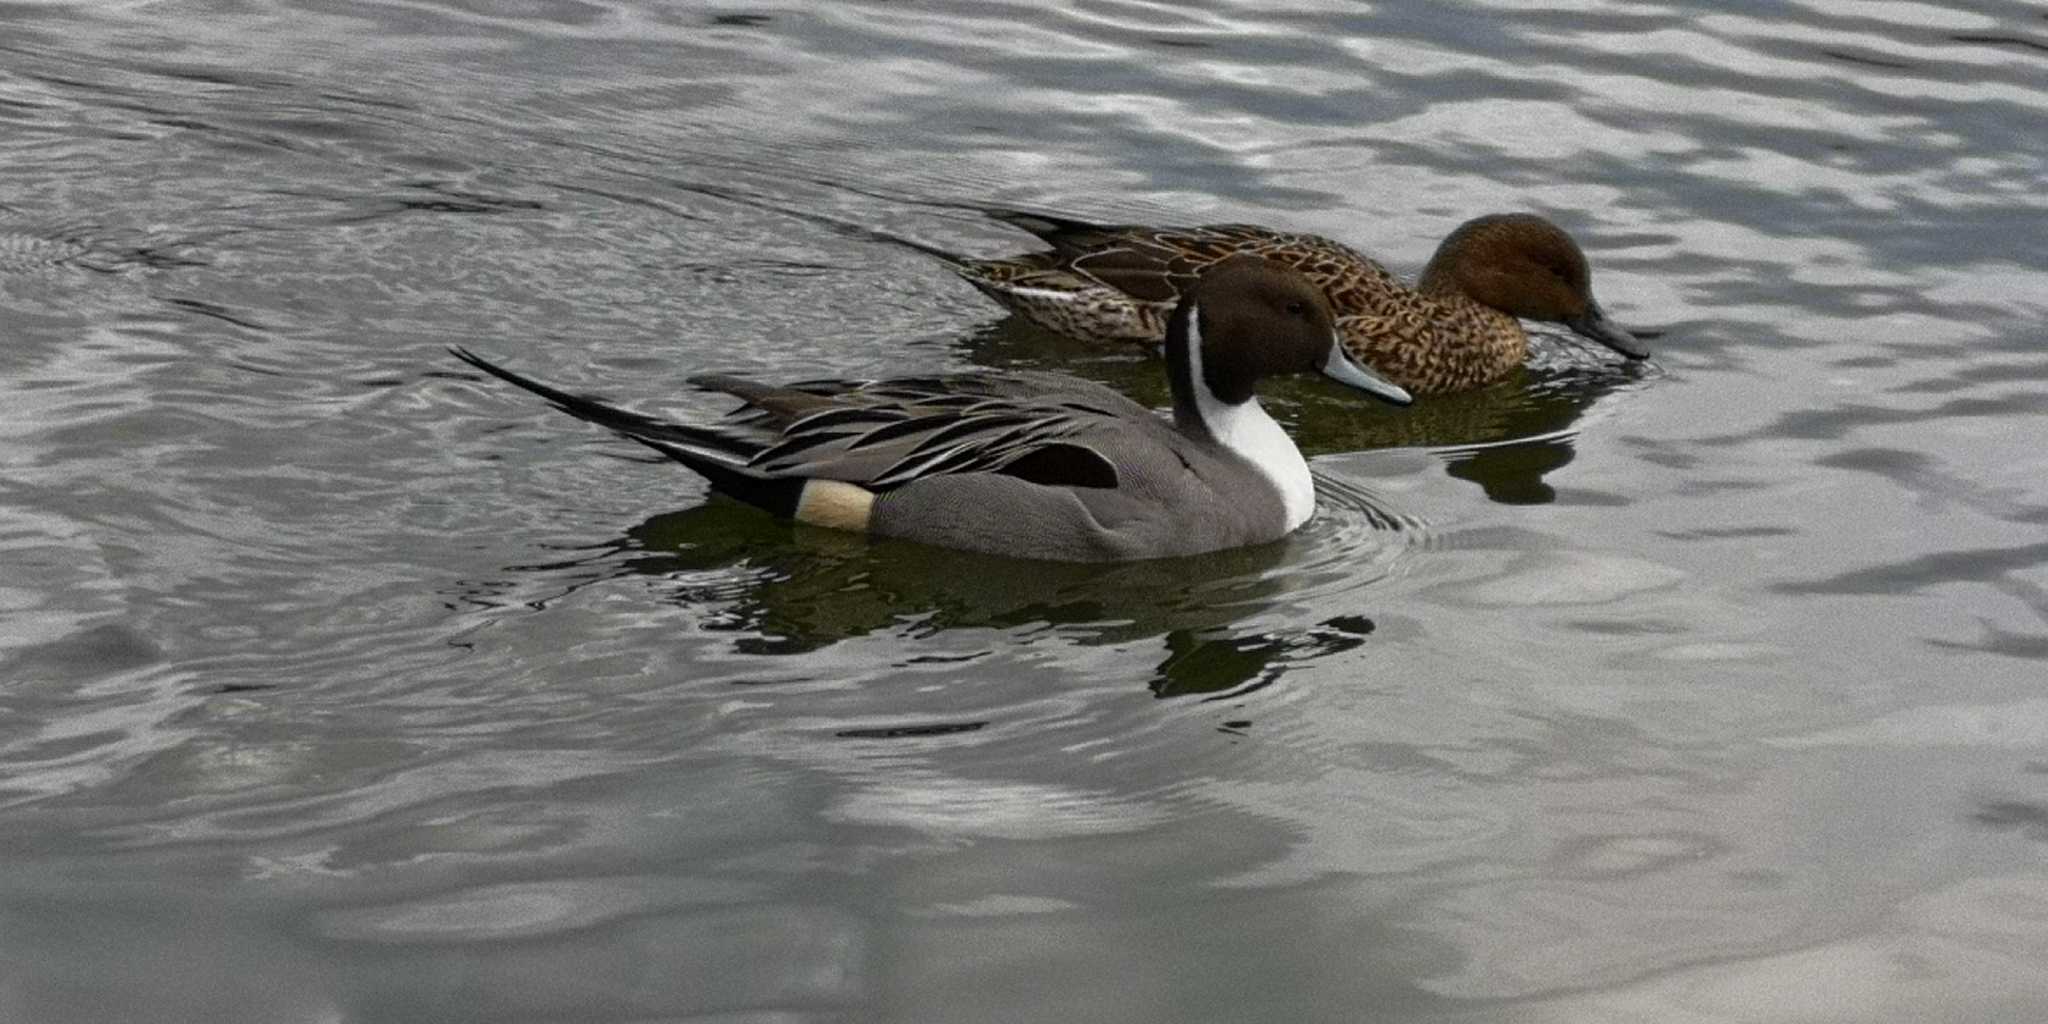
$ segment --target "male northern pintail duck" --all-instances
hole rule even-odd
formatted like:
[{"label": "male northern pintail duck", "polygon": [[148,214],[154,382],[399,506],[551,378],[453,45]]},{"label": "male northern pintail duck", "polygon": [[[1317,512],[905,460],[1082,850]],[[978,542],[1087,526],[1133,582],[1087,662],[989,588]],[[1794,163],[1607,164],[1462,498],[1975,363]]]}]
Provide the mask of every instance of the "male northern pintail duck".
[{"label": "male northern pintail duck", "polygon": [[1607,318],[1592,294],[1588,261],[1570,236],[1549,221],[1531,214],[1493,214],[1467,221],[1443,240],[1413,289],[1362,253],[1327,238],[1241,225],[1171,228],[1102,225],[1017,211],[988,210],[989,215],[1039,236],[1052,250],[1001,259],[955,261],[954,269],[986,294],[1045,328],[1085,340],[1156,343],[1165,335],[1167,316],[1205,268],[1238,255],[1255,255],[1296,268],[1327,292],[1344,343],[1354,358],[1415,393],[1444,393],[1476,387],[1501,378],[1525,362],[1529,340],[1517,318],[1556,322],[1631,359],[1647,358],[1648,350]]},{"label": "male northern pintail duck", "polygon": [[1266,376],[1313,371],[1397,405],[1410,401],[1406,391],[1352,362],[1338,341],[1331,312],[1319,289],[1293,270],[1255,257],[1221,261],[1191,284],[1165,325],[1165,354],[1174,407],[1170,421],[1102,385],[1048,372],[983,373],[861,382],[818,380],[777,387],[723,375],[692,378],[697,387],[738,397],[745,404],[718,423],[701,426],[662,421],[549,387],[457,348],[461,360],[551,401],[557,408],[641,442],[704,476],[714,490],[800,522],[1001,555],[1065,561],[1112,561],[1186,555],[1277,540],[1311,518],[1315,490],[1303,455],[1255,397],[1254,385]]}]

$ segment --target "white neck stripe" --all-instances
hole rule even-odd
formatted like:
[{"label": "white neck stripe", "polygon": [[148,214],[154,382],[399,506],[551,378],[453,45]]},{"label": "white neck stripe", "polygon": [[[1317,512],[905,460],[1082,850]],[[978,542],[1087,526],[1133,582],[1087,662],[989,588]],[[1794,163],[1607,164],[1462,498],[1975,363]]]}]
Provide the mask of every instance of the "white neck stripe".
[{"label": "white neck stripe", "polygon": [[1187,337],[1188,368],[1197,416],[1217,442],[1252,465],[1273,484],[1281,496],[1286,514],[1286,531],[1291,532],[1311,518],[1314,508],[1314,485],[1309,469],[1297,446],[1261,406],[1256,396],[1232,406],[1214,395],[1206,379],[1201,354],[1199,310],[1190,309],[1188,314]]}]

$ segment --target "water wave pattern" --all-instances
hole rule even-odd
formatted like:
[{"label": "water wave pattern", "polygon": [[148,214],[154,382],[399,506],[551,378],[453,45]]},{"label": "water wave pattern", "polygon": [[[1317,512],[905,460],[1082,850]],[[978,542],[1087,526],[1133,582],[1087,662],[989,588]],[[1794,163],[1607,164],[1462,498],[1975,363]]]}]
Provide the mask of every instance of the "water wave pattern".
[{"label": "water wave pattern", "polygon": [[[257,0],[111,5],[0,2],[0,712],[0,1007],[19,1020],[754,1019],[2031,1020],[2048,1015],[2040,855],[2048,813],[2048,558],[2043,447],[2048,22],[2031,3],[1153,3],[700,3]],[[444,354],[456,344],[653,411],[716,415],[688,375],[867,376],[985,366],[1067,369],[1165,404],[1157,360],[1055,338],[1005,315],[945,270],[942,254],[1006,254],[1030,241],[976,211],[990,202],[1118,222],[1257,222],[1344,239],[1411,273],[1456,222],[1495,209],[1543,211],[1583,241],[1608,312],[1654,342],[1654,363],[1631,368],[1547,334],[1518,378],[1402,411],[1364,407],[1318,381],[1281,381],[1264,398],[1313,458],[1319,515],[1283,544],[1174,563],[1064,568],[971,557],[794,528],[706,494],[694,476],[481,380]]]}]

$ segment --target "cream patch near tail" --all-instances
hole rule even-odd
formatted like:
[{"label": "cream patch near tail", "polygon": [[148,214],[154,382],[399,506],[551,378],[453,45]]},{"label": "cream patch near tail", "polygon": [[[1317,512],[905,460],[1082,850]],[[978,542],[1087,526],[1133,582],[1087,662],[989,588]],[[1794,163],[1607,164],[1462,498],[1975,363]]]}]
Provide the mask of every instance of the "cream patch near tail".
[{"label": "cream patch near tail", "polygon": [[820,479],[807,482],[800,495],[793,518],[799,522],[822,527],[866,533],[876,495],[865,488],[846,482]]}]

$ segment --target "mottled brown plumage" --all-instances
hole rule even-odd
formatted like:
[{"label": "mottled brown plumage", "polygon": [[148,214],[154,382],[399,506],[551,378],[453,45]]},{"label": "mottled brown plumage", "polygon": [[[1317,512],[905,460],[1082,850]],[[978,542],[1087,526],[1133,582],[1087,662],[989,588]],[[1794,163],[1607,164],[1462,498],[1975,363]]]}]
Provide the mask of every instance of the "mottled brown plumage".
[{"label": "mottled brown plumage", "polygon": [[1155,344],[1164,337],[1166,317],[1204,269],[1234,255],[1255,255],[1292,267],[1325,289],[1345,345],[1354,357],[1415,393],[1445,393],[1477,387],[1507,375],[1526,360],[1528,339],[1517,317],[1558,322],[1633,359],[1648,354],[1631,336],[1606,320],[1591,293],[1588,263],[1571,237],[1545,219],[1527,214],[1493,214],[1466,222],[1445,239],[1413,289],[1358,251],[1320,236],[1278,232],[1250,225],[1162,228],[1099,225],[1033,214],[992,210],[996,218],[1032,232],[1052,247],[1049,251],[1002,259],[964,261],[955,269],[987,295],[1050,330],[1087,340]]}]

